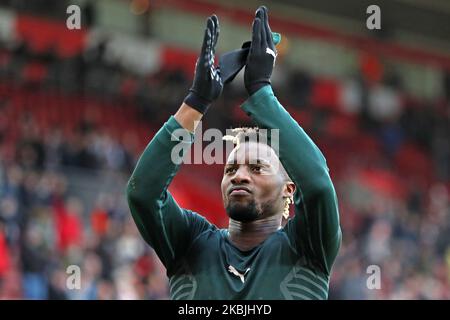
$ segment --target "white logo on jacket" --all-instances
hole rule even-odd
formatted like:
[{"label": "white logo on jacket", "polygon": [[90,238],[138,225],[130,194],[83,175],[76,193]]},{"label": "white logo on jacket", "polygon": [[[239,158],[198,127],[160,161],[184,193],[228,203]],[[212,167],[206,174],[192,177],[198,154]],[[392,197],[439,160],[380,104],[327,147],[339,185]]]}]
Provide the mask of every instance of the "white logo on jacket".
[{"label": "white logo on jacket", "polygon": [[235,269],[232,265],[229,265],[228,270],[231,273],[236,276],[240,278],[241,282],[244,283],[245,281],[244,277],[250,270],[250,268],[247,268],[244,273],[245,274],[242,274]]}]

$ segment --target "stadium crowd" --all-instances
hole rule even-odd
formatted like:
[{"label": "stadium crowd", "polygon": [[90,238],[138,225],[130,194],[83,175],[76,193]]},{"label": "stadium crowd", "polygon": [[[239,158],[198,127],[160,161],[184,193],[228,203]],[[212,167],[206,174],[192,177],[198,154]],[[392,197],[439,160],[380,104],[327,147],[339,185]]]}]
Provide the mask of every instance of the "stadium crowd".
[{"label": "stadium crowd", "polygon": [[[99,190],[94,205],[88,205],[70,185],[69,167],[85,172],[116,171],[126,181],[143,147],[155,131],[178,107],[190,85],[190,76],[179,70],[162,70],[146,77],[138,77],[103,60],[101,46],[71,60],[60,60],[50,51],[45,56],[32,54],[23,43],[15,48],[0,47],[0,299],[168,299],[168,289],[165,270],[150,247],[145,244],[135,227],[121,193]],[[274,89],[281,101],[324,151],[339,198],[343,243],[334,267],[330,285],[330,299],[450,299],[450,278],[449,125],[450,90],[447,76],[446,95],[427,102],[403,96],[402,80],[391,74],[377,78],[361,69],[360,74],[338,81],[339,86],[345,88],[343,101],[337,101],[328,82],[321,82],[302,70],[286,71],[281,60],[273,80]],[[237,106],[247,98],[238,83],[225,89],[224,96],[205,118],[205,126],[223,129],[250,123]],[[72,106],[88,111],[76,119],[59,115],[48,121],[37,113],[35,104],[55,104],[66,114]],[[81,271],[81,290],[70,290],[67,285],[66,267],[77,264]],[[367,288],[368,270],[371,265],[380,266],[382,288],[371,290]],[[124,133],[103,120],[105,113],[111,113],[116,120],[126,121]],[[98,117],[92,117],[88,110],[100,99],[105,106]],[[127,135],[136,125],[149,127],[134,140]],[[138,120],[127,117],[132,109]],[[84,97],[73,105],[73,96]],[[219,187],[219,181],[212,179],[212,187]],[[208,178],[197,173],[198,180]]]}]

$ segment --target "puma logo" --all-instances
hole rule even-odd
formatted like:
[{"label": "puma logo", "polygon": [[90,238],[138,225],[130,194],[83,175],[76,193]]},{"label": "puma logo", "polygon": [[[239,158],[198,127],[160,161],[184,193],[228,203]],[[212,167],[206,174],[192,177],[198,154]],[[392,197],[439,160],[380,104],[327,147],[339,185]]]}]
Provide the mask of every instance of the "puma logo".
[{"label": "puma logo", "polygon": [[242,274],[235,269],[232,265],[229,265],[228,270],[231,273],[236,276],[240,278],[241,282],[244,283],[245,281],[244,277],[250,270],[250,268],[247,268],[244,273],[245,274]]},{"label": "puma logo", "polygon": [[268,47],[266,49],[266,53],[271,55],[275,58],[274,59],[276,58],[276,54],[273,50]]}]

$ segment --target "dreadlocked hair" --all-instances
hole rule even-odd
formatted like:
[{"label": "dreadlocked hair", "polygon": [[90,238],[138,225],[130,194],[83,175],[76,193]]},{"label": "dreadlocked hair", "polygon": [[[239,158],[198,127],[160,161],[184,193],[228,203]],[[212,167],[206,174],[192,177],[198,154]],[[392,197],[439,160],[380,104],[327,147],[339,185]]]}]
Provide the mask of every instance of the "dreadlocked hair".
[{"label": "dreadlocked hair", "polygon": [[231,141],[235,145],[236,149],[239,149],[241,143],[250,142],[262,142],[268,144],[267,130],[261,131],[259,127],[240,127],[231,129],[231,132],[235,135],[224,135],[223,140],[227,141]]}]

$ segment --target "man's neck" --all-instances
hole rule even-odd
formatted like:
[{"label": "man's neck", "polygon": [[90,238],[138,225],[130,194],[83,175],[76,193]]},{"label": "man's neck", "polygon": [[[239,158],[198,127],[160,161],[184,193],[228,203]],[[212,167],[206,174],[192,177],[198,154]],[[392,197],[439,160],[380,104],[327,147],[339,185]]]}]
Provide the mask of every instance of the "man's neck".
[{"label": "man's neck", "polygon": [[248,222],[242,222],[231,219],[229,221],[229,225],[228,229],[230,241],[238,248],[243,251],[248,251],[262,243],[264,241],[272,234],[281,228],[281,221],[282,217],[279,215],[266,218],[259,220]]}]

